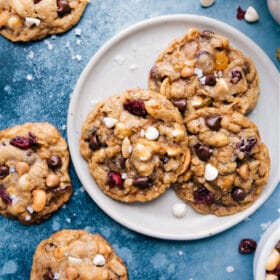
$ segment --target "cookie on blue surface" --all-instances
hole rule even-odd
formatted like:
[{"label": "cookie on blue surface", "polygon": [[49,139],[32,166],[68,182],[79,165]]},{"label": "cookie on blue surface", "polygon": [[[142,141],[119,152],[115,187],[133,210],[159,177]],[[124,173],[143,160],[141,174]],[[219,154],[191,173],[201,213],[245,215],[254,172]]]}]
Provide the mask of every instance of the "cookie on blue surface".
[{"label": "cookie on blue surface", "polygon": [[213,32],[208,30],[201,31],[194,29],[190,29],[184,36],[173,41],[157,58],[151,69],[149,76],[149,88],[164,95],[174,103],[185,103],[187,108],[186,112],[191,112],[204,107],[213,107],[230,106],[235,110],[243,114],[250,112],[255,106],[257,102],[259,94],[259,86],[258,75],[254,64],[252,60],[244,55],[240,50],[233,48],[229,43],[228,39]]},{"label": "cookie on blue surface", "polygon": [[30,280],[52,280],[56,279],[67,280],[100,280],[124,280],[128,279],[127,269],[123,260],[118,257],[108,242],[99,234],[91,234],[83,230],[62,230],[55,233],[45,240],[41,241],[36,250],[33,257],[33,262]]},{"label": "cookie on blue surface", "polygon": [[25,224],[39,223],[47,218],[70,198],[72,191],[71,181],[68,173],[69,155],[66,142],[55,127],[47,123],[27,123],[25,124],[16,126],[0,131],[0,213],[5,216],[16,219]]},{"label": "cookie on blue surface", "polygon": [[131,202],[138,201],[143,202],[152,200],[163,194],[170,185],[176,181],[178,176],[188,168],[190,160],[190,153],[187,145],[188,141],[181,114],[173,104],[161,95],[147,90],[133,89],[108,98],[98,104],[88,115],[83,125],[80,143],[80,150],[82,155],[88,162],[90,172],[99,187],[104,193],[113,198],[125,202]]},{"label": "cookie on blue surface", "polygon": [[239,212],[249,207],[258,198],[266,184],[269,175],[270,165],[270,160],[268,150],[266,146],[261,140],[257,126],[246,117],[240,113],[214,108],[205,108],[196,111],[188,116],[185,120],[186,127],[189,134],[189,146],[191,150],[191,162],[189,171],[185,179],[181,178],[178,180],[183,182],[175,184],[175,190],[178,196],[188,203],[197,211],[204,214],[214,214],[220,216],[232,214]]},{"label": "cookie on blue surface", "polygon": [[63,33],[75,25],[80,19],[87,4],[87,0],[4,0],[0,2],[0,34],[12,41],[24,41],[37,40],[51,34]]}]

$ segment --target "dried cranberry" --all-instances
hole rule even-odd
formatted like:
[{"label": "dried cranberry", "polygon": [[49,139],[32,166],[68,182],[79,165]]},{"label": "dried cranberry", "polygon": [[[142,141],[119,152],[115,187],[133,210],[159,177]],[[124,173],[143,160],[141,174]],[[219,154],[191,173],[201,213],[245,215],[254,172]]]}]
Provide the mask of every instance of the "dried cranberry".
[{"label": "dried cranberry", "polygon": [[180,99],[172,101],[173,105],[178,108],[178,109],[183,115],[184,113],[185,112],[187,108],[187,104],[186,99]]},{"label": "dried cranberry", "polygon": [[46,280],[54,280],[54,274],[52,272],[51,268],[48,268],[46,272],[43,276],[43,279]]},{"label": "dried cranberry", "polygon": [[242,75],[240,71],[236,70],[233,70],[231,73],[231,80],[230,80],[232,84],[236,84],[242,79]]},{"label": "dried cranberry", "polygon": [[17,147],[23,149],[34,148],[39,145],[36,137],[33,133],[29,132],[28,135],[28,137],[17,136],[10,140],[10,144]]},{"label": "dried cranberry", "polygon": [[17,147],[22,149],[26,149],[30,148],[30,146],[29,139],[26,137],[17,136],[12,139],[11,138],[10,144]]},{"label": "dried cranberry", "polygon": [[205,85],[214,86],[216,85],[216,77],[213,75],[208,75],[206,76],[205,77]]},{"label": "dried cranberry", "polygon": [[151,186],[151,181],[150,183],[149,177],[137,177],[139,178],[135,178],[133,181],[133,185],[139,188],[146,188]]},{"label": "dried cranberry", "polygon": [[238,144],[237,143],[237,148],[246,155],[249,155],[252,149],[256,144],[257,143],[257,139],[255,137],[251,136],[246,139],[242,138]]},{"label": "dried cranberry", "polygon": [[256,249],[257,245],[256,241],[252,239],[246,238],[248,239],[243,239],[240,241],[239,248],[239,253],[244,254],[252,253]]},{"label": "dried cranberry", "polygon": [[167,163],[169,159],[168,155],[166,153],[161,160],[163,164]]},{"label": "dried cranberry", "polygon": [[132,114],[138,116],[145,117],[147,113],[146,111],[144,102],[140,100],[129,100],[124,103],[124,109],[131,113]]},{"label": "dried cranberry", "polygon": [[62,163],[61,158],[60,156],[55,154],[56,155],[52,155],[49,159],[48,157],[47,163],[49,168],[54,169],[61,167]]},{"label": "dried cranberry", "polygon": [[239,6],[238,5],[237,11],[237,15],[236,16],[238,20],[240,20],[244,19],[246,11],[245,11]]},{"label": "dried cranberry", "polygon": [[207,126],[211,129],[216,131],[220,129],[221,127],[221,122],[222,118],[220,116],[216,115],[207,115],[209,116],[205,117],[205,121]]},{"label": "dried cranberry", "polygon": [[5,204],[10,205],[12,204],[12,200],[6,192],[4,188],[2,187],[4,186],[0,186],[0,196]]},{"label": "dried cranberry", "polygon": [[211,38],[214,34],[214,32],[210,30],[203,30],[202,32],[201,30],[200,37],[206,39],[207,39]]},{"label": "dried cranberry", "polygon": [[68,2],[69,1],[63,0],[57,0],[57,11],[59,16],[64,16],[64,15],[69,13],[71,12],[71,8]]},{"label": "dried cranberry", "polygon": [[244,200],[247,194],[246,193],[244,189],[239,187],[234,187],[232,190],[231,195],[234,199],[240,201]]},{"label": "dried cranberry", "polygon": [[5,177],[9,174],[9,168],[7,166],[1,165],[0,168],[0,179],[4,178]]},{"label": "dried cranberry", "polygon": [[37,4],[42,1],[40,0],[34,0],[34,4]]},{"label": "dried cranberry", "polygon": [[108,174],[108,181],[109,187],[113,188],[114,187],[122,188],[123,186],[123,182],[121,177],[120,174],[116,172],[110,171]]},{"label": "dried cranberry", "polygon": [[197,143],[194,147],[197,155],[200,160],[205,161],[205,162],[209,160],[212,154],[212,148],[211,150],[208,146],[201,144]]},{"label": "dried cranberry", "polygon": [[214,193],[209,191],[208,189],[203,186],[201,186],[195,191],[194,192],[193,197],[195,201],[195,202],[204,204],[208,204],[213,203],[215,199],[214,198]]}]

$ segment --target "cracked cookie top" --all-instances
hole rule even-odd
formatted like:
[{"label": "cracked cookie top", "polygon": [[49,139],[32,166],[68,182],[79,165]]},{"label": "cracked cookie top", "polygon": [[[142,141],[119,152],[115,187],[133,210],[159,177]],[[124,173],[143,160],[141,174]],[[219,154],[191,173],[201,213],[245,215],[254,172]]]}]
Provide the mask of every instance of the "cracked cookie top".
[{"label": "cracked cookie top", "polygon": [[159,55],[150,71],[149,78],[149,88],[164,95],[172,101],[175,106],[179,105],[182,113],[191,112],[204,107],[214,107],[229,106],[243,114],[247,113],[255,107],[259,93],[258,76],[253,62],[240,51],[231,47],[228,39],[213,32],[208,30],[201,31],[194,29],[190,29],[184,36],[174,41]]},{"label": "cracked cookie top", "polygon": [[0,212],[3,216],[14,218],[25,224],[38,223],[47,218],[68,200],[72,192],[72,187],[68,173],[69,155],[66,142],[61,136],[57,129],[48,123],[28,123],[16,126],[0,131]]},{"label": "cracked cookie top", "polygon": [[34,254],[30,280],[44,279],[51,280],[57,279],[68,280],[82,279],[87,280],[94,279],[99,280],[124,280],[128,279],[126,267],[124,263],[115,253],[111,246],[103,237],[98,234],[91,234],[83,230],[62,230],[55,233],[45,240],[41,241]]},{"label": "cracked cookie top", "polygon": [[214,108],[205,108],[196,111],[195,113],[189,115],[185,120],[186,127],[189,135],[189,146],[191,150],[191,163],[187,178],[188,180],[180,178],[181,183],[175,185],[175,189],[178,196],[187,202],[191,204],[194,209],[204,214],[211,213],[218,215],[226,215],[238,212],[250,206],[258,197],[267,181],[270,167],[270,161],[268,151],[265,145],[261,141],[257,127],[248,118],[237,112],[232,112],[228,110],[221,110]]},{"label": "cracked cookie top", "polygon": [[78,22],[87,4],[87,0],[0,0],[0,34],[12,41],[27,41],[40,39],[50,34],[55,34],[65,32]]},{"label": "cracked cookie top", "polygon": [[177,178],[181,174],[188,168],[190,160],[186,130],[182,121],[182,117],[176,107],[162,95],[144,90],[137,89],[126,91],[100,102],[88,115],[83,125],[80,143],[81,154],[88,162],[90,171],[97,184],[104,193],[115,199],[127,202],[139,201],[143,202],[154,199],[164,192]]}]

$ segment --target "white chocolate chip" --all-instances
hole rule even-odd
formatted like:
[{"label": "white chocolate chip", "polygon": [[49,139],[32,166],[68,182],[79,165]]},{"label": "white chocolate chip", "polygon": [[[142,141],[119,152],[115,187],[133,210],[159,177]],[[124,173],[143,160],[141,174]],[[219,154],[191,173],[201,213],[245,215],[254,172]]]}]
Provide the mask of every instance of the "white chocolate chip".
[{"label": "white chocolate chip", "polygon": [[15,195],[14,194],[10,194],[9,197],[10,197],[12,201],[12,205],[15,205],[19,200],[19,198]]},{"label": "white chocolate chip", "polygon": [[205,85],[206,79],[206,77],[204,76],[200,78],[199,79],[201,84],[204,85]]},{"label": "white chocolate chip", "polygon": [[40,22],[41,23],[40,19],[30,17],[26,17],[25,19],[25,23],[27,27],[30,27],[34,25],[39,26]]},{"label": "white chocolate chip", "polygon": [[186,215],[187,209],[186,205],[187,204],[179,202],[181,203],[175,203],[172,207],[172,212],[175,217],[180,218],[184,217]]},{"label": "white chocolate chip", "polygon": [[196,68],[195,67],[194,72],[199,78],[203,77],[203,73],[202,69],[198,68]]},{"label": "white chocolate chip", "polygon": [[121,177],[124,181],[127,177],[127,174],[126,173],[122,173],[121,176]]},{"label": "white chocolate chip", "polygon": [[58,280],[60,276],[60,273],[54,273],[54,278],[53,276],[54,280]]},{"label": "white chocolate chip", "polygon": [[26,207],[27,211],[31,214],[34,212],[33,208],[31,206],[27,206],[29,207]]},{"label": "white chocolate chip", "polygon": [[218,81],[217,82],[215,88],[216,86],[216,94],[222,96],[220,95],[227,94],[229,92],[229,88],[225,80],[226,79],[220,78],[216,80]]},{"label": "white chocolate chip", "polygon": [[74,264],[78,264],[82,262],[82,259],[70,256],[68,256],[68,261]]},{"label": "white chocolate chip", "polygon": [[15,171],[15,166],[13,165],[12,164],[9,168],[9,173],[14,173]]},{"label": "white chocolate chip", "polygon": [[113,128],[117,122],[117,119],[116,119],[109,117],[104,117],[103,120],[104,122],[106,127],[109,128]]},{"label": "white chocolate chip", "polygon": [[212,181],[216,179],[218,175],[218,171],[217,168],[212,165],[208,163],[209,164],[206,164],[205,172],[204,176],[207,181]]},{"label": "white chocolate chip", "polygon": [[106,262],[106,261],[105,257],[101,254],[96,254],[96,255],[93,260],[93,263],[97,266],[104,266]]},{"label": "white chocolate chip", "polygon": [[247,22],[254,22],[258,21],[259,17],[259,16],[256,10],[251,6],[249,6],[248,9],[247,9],[244,17]]},{"label": "white chocolate chip", "polygon": [[149,126],[145,133],[145,135],[146,139],[151,140],[155,140],[159,137],[159,133],[158,129],[154,128],[156,127]]},{"label": "white chocolate chip", "polygon": [[31,220],[31,216],[30,215],[26,215],[28,216],[25,216],[25,221],[30,221]]},{"label": "white chocolate chip", "polygon": [[140,134],[141,137],[144,137],[145,135],[145,133],[143,129],[141,129]]},{"label": "white chocolate chip", "polygon": [[205,7],[209,7],[214,4],[215,0],[200,0],[200,2],[201,6]]},{"label": "white chocolate chip", "polygon": [[172,132],[172,136],[177,139],[182,139],[185,135],[185,131],[182,129],[176,128],[178,129],[174,129]]}]

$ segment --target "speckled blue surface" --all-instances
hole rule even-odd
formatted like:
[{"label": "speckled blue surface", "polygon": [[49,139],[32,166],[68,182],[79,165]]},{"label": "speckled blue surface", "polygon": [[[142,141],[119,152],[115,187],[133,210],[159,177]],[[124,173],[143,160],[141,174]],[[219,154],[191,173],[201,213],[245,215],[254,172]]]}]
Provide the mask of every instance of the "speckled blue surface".
[{"label": "speckled blue surface", "polygon": [[[265,1],[244,0],[240,1],[217,0],[214,6],[206,9],[201,7],[198,0],[157,0],[153,1],[137,0],[124,1],[114,0],[92,0],[77,27],[83,31],[80,36],[75,36],[75,28],[65,34],[47,38],[41,41],[24,44],[14,44],[1,37],[0,42],[0,129],[29,121],[47,121],[57,126],[66,138],[66,120],[69,97],[82,70],[94,53],[113,35],[136,22],[159,15],[185,13],[206,15],[226,22],[240,30],[256,42],[270,57],[279,70],[280,65],[276,58],[276,50],[280,45],[280,27],[270,16]],[[68,228],[86,229],[91,232],[99,232],[104,235],[127,264],[130,279],[154,279],[165,280],[180,279],[184,280],[209,279],[221,280],[234,279],[253,279],[252,263],[253,255],[240,255],[237,250],[240,239],[248,237],[258,240],[269,223],[279,217],[280,209],[279,200],[280,192],[278,187],[266,203],[247,220],[227,231],[210,238],[191,242],[162,241],[135,233],[118,224],[100,210],[83,190],[72,166],[70,170],[75,192],[70,201],[47,221],[40,225],[26,227],[15,221],[0,217],[0,279],[29,279],[33,253],[38,243],[59,229]],[[238,21],[235,16],[239,4],[245,9],[252,4],[259,13],[260,19],[257,23],[249,24],[244,21]]]}]

